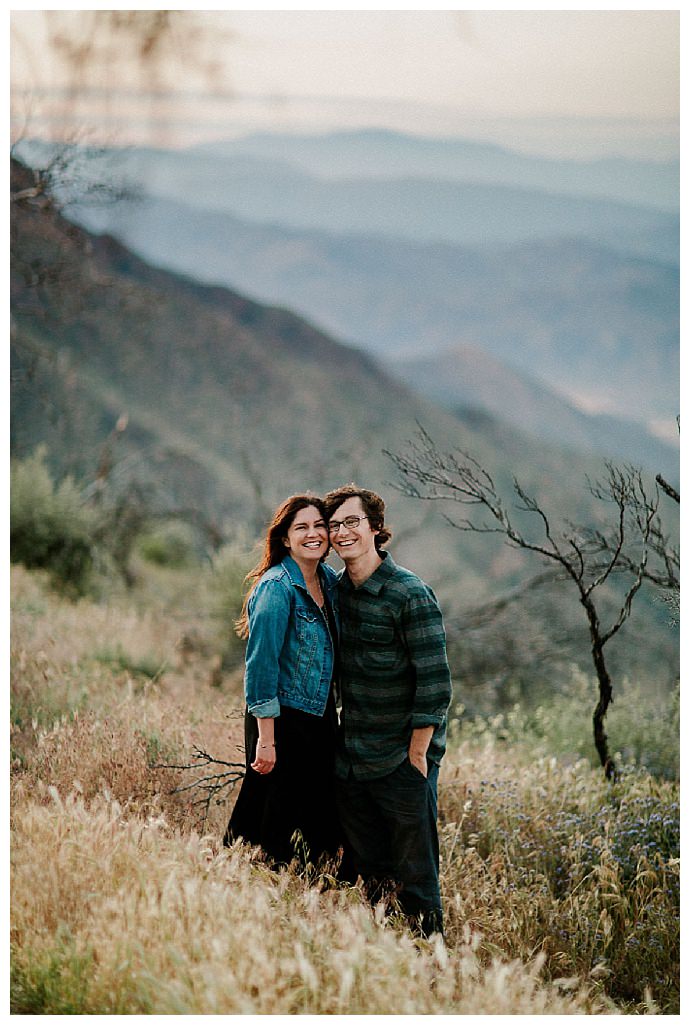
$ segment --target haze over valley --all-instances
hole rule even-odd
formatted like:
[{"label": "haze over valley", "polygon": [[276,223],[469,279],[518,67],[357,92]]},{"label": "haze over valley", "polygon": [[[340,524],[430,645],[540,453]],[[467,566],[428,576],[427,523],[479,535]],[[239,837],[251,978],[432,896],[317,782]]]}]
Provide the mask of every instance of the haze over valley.
[{"label": "haze over valley", "polygon": [[[678,276],[677,161],[551,161],[460,140],[422,139],[390,132],[355,132],[306,137],[258,136],[181,151],[142,150],[110,152],[93,158],[90,173],[135,185],[136,199],[68,207],[68,214],[92,230],[109,232],[151,262],[205,282],[239,289],[259,300],[296,310],[341,339],[375,355],[410,384],[451,408],[474,406],[517,423],[529,433],[662,468],[673,475],[677,450],[679,281]],[[46,148],[25,143],[19,149],[35,157]],[[471,388],[479,373],[486,386]],[[466,362],[476,351],[475,369]]]}]

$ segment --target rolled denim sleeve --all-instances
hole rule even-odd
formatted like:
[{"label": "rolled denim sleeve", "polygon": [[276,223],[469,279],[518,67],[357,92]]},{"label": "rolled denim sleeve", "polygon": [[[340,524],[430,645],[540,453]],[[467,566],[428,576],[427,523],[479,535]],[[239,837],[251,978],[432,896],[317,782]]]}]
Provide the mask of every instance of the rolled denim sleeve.
[{"label": "rolled denim sleeve", "polygon": [[411,721],[413,729],[432,725],[437,726],[444,722],[452,695],[452,685],[446,650],[446,638],[441,610],[432,591],[428,589],[425,593],[411,595],[406,605],[403,620],[405,639],[410,660],[415,670],[415,692]]},{"label": "rolled denim sleeve", "polygon": [[249,620],[249,634],[245,659],[245,694],[249,711],[258,718],[276,718],[281,714],[278,696],[279,661],[287,630],[291,611],[291,600],[289,590],[278,580],[268,580],[260,583],[250,601]]}]

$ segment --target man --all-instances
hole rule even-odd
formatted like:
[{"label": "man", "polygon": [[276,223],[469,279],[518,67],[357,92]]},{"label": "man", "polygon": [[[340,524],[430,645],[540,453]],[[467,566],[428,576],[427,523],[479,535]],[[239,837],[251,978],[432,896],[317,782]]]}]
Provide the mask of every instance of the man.
[{"label": "man", "polygon": [[325,498],[331,544],[346,566],[338,582],[341,620],[340,659],[341,719],[336,758],[336,794],[341,821],[352,850],[355,866],[374,896],[386,879],[396,882],[401,909],[424,936],[443,931],[439,876],[439,852],[437,828],[437,782],[440,762],[445,749],[446,718],[452,692],[442,615],[433,591],[413,573],[397,565],[382,547],[392,535],[384,523],[385,505],[379,495],[352,484],[330,492]]}]

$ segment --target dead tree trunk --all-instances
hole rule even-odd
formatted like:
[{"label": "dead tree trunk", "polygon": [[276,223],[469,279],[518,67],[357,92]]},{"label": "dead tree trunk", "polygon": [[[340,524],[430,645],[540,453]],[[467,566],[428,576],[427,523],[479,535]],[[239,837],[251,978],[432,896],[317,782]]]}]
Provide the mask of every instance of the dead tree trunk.
[{"label": "dead tree trunk", "polygon": [[590,626],[591,650],[594,665],[598,680],[599,696],[592,718],[594,743],[607,779],[616,779],[615,765],[610,755],[608,745],[608,737],[605,730],[604,723],[609,707],[613,700],[613,686],[604,658],[604,643],[602,639],[599,620],[596,609],[591,601],[583,597],[581,600],[586,612]]}]

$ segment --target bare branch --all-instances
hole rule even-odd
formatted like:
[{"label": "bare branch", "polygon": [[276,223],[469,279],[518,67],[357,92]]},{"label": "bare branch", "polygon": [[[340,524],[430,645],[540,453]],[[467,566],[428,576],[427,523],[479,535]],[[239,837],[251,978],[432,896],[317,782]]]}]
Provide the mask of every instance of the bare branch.
[{"label": "bare branch", "polygon": [[514,478],[513,486],[515,491],[520,498],[523,504],[519,507],[524,511],[533,512],[542,520],[545,535],[554,553],[559,555],[558,548],[553,539],[549,521],[545,513],[533,497],[528,495],[524,490],[517,479]]},{"label": "bare branch", "polygon": [[673,499],[676,503],[680,504],[680,496],[678,491],[669,484],[661,474],[657,474],[656,481],[668,496]]},{"label": "bare branch", "polygon": [[230,762],[214,757],[194,744],[191,762],[183,764],[158,764],[151,767],[155,769],[190,771],[197,772],[211,766],[225,766],[225,771],[203,775],[172,789],[170,794],[178,794],[194,790],[205,795],[192,802],[193,806],[199,806],[203,809],[202,824],[206,822],[212,804],[222,804],[227,800],[236,783],[245,776],[245,763]]}]

